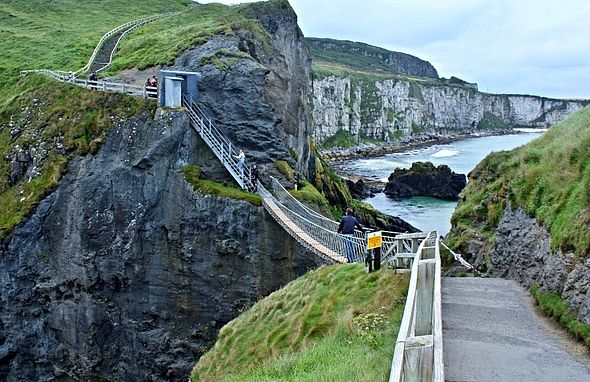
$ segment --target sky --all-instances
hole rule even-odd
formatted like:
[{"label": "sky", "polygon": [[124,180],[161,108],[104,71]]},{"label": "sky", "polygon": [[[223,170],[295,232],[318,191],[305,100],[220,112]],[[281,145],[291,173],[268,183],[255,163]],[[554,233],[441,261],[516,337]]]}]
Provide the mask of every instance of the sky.
[{"label": "sky", "polygon": [[[363,42],[391,50],[412,54],[433,64],[441,77],[455,76],[467,81],[478,83],[480,92],[528,94],[557,98],[590,98],[590,0],[406,0],[289,0],[298,16],[298,24],[306,37],[322,37]],[[228,4],[251,2],[247,0],[211,1],[199,0],[200,3],[218,2]]]}]

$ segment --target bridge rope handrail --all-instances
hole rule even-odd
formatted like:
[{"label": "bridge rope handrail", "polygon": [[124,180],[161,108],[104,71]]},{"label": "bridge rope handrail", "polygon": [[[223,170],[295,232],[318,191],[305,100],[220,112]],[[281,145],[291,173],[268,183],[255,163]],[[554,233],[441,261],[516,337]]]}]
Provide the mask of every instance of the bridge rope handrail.
[{"label": "bridge rope handrail", "polygon": [[[312,238],[331,252],[332,254],[328,256],[334,260],[341,262],[346,262],[346,258],[342,255],[345,253],[345,245],[351,246],[353,260],[356,262],[365,262],[366,242],[363,234],[362,238],[357,236],[351,237],[337,233],[336,231],[325,227],[309,219],[294,211],[280,201],[260,183],[258,183],[258,192],[262,197],[266,209],[274,216],[276,213],[269,205],[269,201],[278,207],[291,222],[306,235]],[[295,238],[300,240],[301,236],[296,233]],[[279,220],[279,224],[284,226],[285,222]],[[289,227],[288,231],[292,231],[294,227]],[[326,250],[322,255],[326,256]],[[319,252],[313,248],[315,253]]]}]

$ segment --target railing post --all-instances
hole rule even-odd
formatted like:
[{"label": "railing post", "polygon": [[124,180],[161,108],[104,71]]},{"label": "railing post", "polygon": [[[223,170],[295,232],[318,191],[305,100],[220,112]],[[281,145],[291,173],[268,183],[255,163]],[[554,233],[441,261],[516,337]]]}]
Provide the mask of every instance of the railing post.
[{"label": "railing post", "polygon": [[415,382],[432,381],[433,365],[433,338],[431,334],[426,336],[412,337],[406,339],[404,348],[403,371],[403,382]]},{"label": "railing post", "polygon": [[432,323],[433,299],[435,272],[435,259],[430,259],[428,260],[414,260],[419,261],[418,266],[418,280],[416,302],[415,335],[417,336],[432,334]]}]

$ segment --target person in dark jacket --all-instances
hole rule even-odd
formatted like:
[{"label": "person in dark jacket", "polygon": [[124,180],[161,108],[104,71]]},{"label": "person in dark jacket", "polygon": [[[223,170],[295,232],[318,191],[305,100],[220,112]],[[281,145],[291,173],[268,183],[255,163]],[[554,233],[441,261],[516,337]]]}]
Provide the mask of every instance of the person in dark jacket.
[{"label": "person in dark jacket", "polygon": [[347,208],[346,212],[346,216],[343,217],[339,225],[337,232],[344,234],[344,249],[347,260],[350,263],[354,262],[354,239],[353,241],[355,227],[357,227],[360,231],[364,232],[364,228],[358,223],[357,219],[353,216],[353,212],[352,208]]}]

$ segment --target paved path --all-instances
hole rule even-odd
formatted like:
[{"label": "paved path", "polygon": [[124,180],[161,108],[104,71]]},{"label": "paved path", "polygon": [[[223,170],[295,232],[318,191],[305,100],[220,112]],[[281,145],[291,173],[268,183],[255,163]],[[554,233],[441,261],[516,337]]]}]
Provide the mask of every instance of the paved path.
[{"label": "paved path", "polygon": [[590,382],[590,359],[587,354],[572,355],[564,340],[556,335],[550,324],[536,314],[531,299],[526,291],[514,281],[499,279],[471,278],[442,278],[442,291],[443,343],[444,348],[445,380],[456,382],[474,381],[481,382],[495,381],[508,382],[514,381],[555,382]]}]

